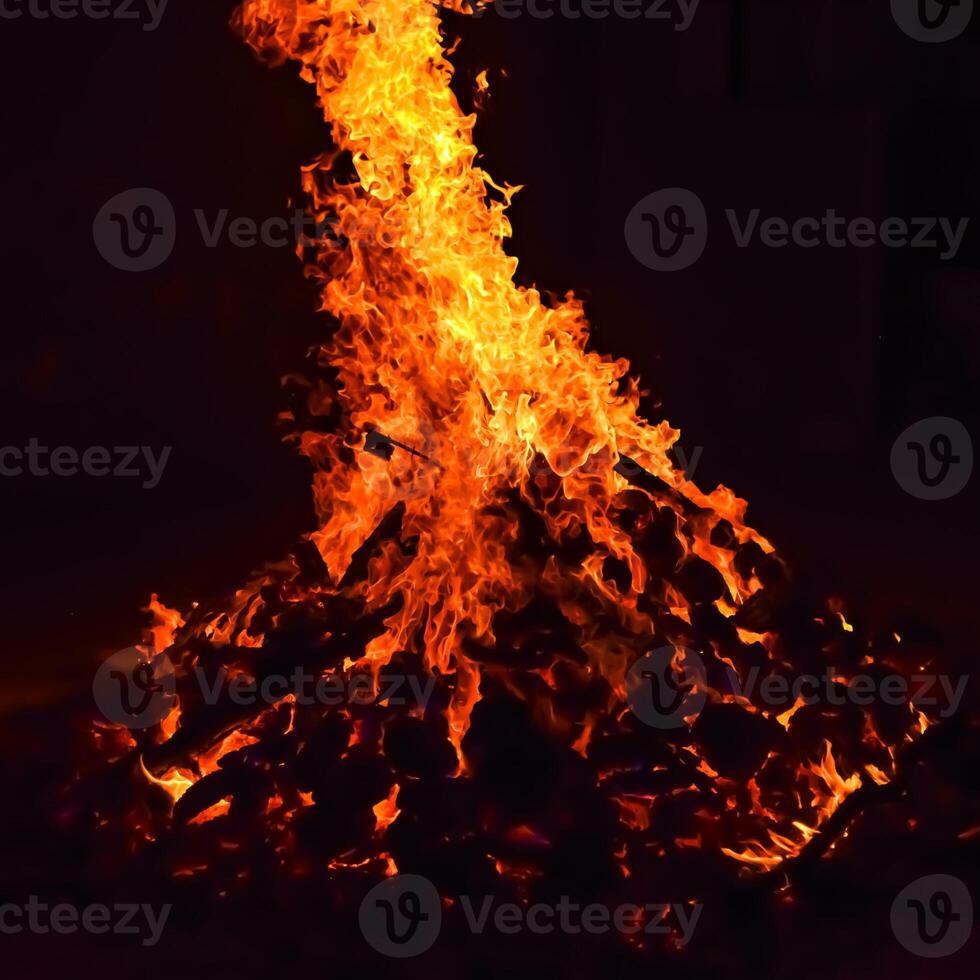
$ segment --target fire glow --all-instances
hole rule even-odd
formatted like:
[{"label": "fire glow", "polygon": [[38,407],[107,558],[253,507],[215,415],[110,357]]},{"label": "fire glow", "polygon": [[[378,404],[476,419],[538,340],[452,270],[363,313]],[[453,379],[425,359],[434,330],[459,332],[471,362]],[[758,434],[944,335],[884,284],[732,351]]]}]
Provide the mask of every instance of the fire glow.
[{"label": "fire glow", "polygon": [[[401,662],[438,680],[436,704],[395,714],[300,708],[287,700],[245,716],[189,710],[186,694],[163,726],[135,741],[141,779],[174,801],[146,838],[192,822],[199,827],[249,815],[270,825],[287,865],[293,825],[326,802],[317,753],[329,753],[331,779],[356,764],[373,775],[361,808],[373,821],[368,835],[339,841],[328,865],[334,871],[376,865],[394,874],[389,836],[414,817],[412,789],[439,776],[456,783],[479,779],[486,759],[467,740],[485,696],[519,702],[546,738],[596,771],[590,783],[616,810],[620,830],[611,853],[624,877],[639,853],[710,847],[751,869],[774,869],[813,842],[844,801],[865,783],[888,783],[896,748],[928,722],[911,714],[899,737],[887,743],[866,715],[861,740],[841,752],[830,720],[799,704],[778,713],[710,686],[726,667],[742,675],[752,663],[778,673],[798,654],[767,612],[768,597],[786,588],[788,578],[771,545],[745,523],[746,504],[723,486],[704,494],[668,457],[678,430],[645,421],[628,364],[587,350],[588,325],[578,299],[546,302],[538,290],[514,284],[518,261],[503,250],[511,229],[506,209],[518,188],[498,185],[476,162],[475,115],[464,113],[453,93],[438,7],[427,0],[246,0],[235,16],[235,28],[267,63],[295,62],[315,92],[336,146],[302,170],[311,217],[335,231],[300,253],[336,328],[318,351],[324,377],[306,381],[306,405],[289,414],[297,445],[312,465],[317,526],[303,552],[261,574],[220,609],[195,608],[185,617],[153,600],[153,649],[173,648],[179,676],[200,662],[257,678],[265,657],[283,658],[300,633],[323,668],[380,670]],[[708,664],[708,716],[749,724],[773,745],[745,763],[732,761],[701,718],[670,739],[647,731],[626,709],[626,673],[647,650],[665,644],[697,649]],[[500,874],[530,879],[561,829],[485,811],[477,824],[512,852],[484,854]],[[866,647],[854,658],[855,630],[836,601],[810,620],[807,657],[846,654],[840,677],[873,657]],[[434,775],[395,758],[398,740],[421,731],[440,759]],[[245,773],[266,795],[245,806],[234,791]],[[657,818],[666,806],[684,829],[662,840]],[[474,104],[482,104],[490,84],[481,71]]]}]

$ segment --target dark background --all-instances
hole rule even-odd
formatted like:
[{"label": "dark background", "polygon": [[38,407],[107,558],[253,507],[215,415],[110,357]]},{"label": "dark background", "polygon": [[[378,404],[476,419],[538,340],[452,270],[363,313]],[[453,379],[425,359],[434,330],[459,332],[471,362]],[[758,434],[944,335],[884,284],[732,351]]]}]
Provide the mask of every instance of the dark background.
[{"label": "dark background", "polygon": [[[934,251],[736,247],[719,217],[725,208],[793,218],[834,209],[849,217],[976,216],[977,203],[980,18],[963,38],[937,46],[917,43],[898,30],[884,2],[849,0],[704,0],[684,34],[663,21],[446,19],[459,35],[457,91],[466,106],[477,70],[489,68],[491,99],[476,132],[486,166],[496,179],[527,185],[512,209],[521,281],[586,296],[598,348],[628,358],[682,435],[687,456],[704,447],[695,479],[705,488],[722,481],[751,501],[750,519],[799,571],[846,596],[855,616],[918,618],[949,637],[972,635],[974,563],[980,540],[973,485],[950,502],[924,503],[902,492],[889,471],[889,450],[897,434],[919,418],[949,414],[977,434],[980,343],[974,323],[980,288],[978,229],[971,227],[957,259],[941,263]],[[172,0],[156,33],[127,22],[0,20],[0,131],[3,135],[0,241],[4,316],[0,444],[173,446],[162,484],[152,491],[124,479],[0,478],[4,613],[0,709],[37,706],[88,680],[98,657],[138,639],[142,606],[152,591],[177,608],[237,587],[252,568],[280,556],[312,523],[306,464],[281,442],[274,415],[285,405],[279,381],[324,331],[313,292],[289,248],[206,248],[191,216],[194,208],[262,219],[284,213],[299,189],[299,167],[327,144],[326,131],[310,90],[289,66],[272,72],[259,64],[227,25],[232,0]],[[705,201],[714,230],[703,259],[687,271],[658,275],[633,260],[622,237],[625,215],[641,196],[670,185],[690,188]],[[93,247],[92,218],[110,196],[139,185],[158,188],[173,200],[178,220],[177,249],[161,268],[137,275],[112,269]]]}]

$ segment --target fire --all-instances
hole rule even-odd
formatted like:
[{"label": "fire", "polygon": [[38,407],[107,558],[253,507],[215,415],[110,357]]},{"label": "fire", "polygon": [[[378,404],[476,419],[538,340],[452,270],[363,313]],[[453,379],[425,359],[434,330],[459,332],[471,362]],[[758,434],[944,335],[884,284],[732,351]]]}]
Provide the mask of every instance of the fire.
[{"label": "fire", "polygon": [[212,749],[202,754],[199,759],[199,767],[204,775],[213,772],[217,769],[221,759],[230,753],[259,741],[256,737],[236,730],[230,734]]},{"label": "fire", "polygon": [[175,802],[196,782],[195,775],[181,768],[174,768],[167,779],[155,777],[146,767],[141,756],[139,762],[140,770],[147,781],[163,789],[170,794]]},{"label": "fire", "polygon": [[811,764],[810,786],[815,806],[824,820],[830,817],[848,795],[852,793],[861,786],[861,778],[859,773],[855,773],[846,779],[839,773],[830,742],[825,739],[822,760]]},{"label": "fire", "polygon": [[801,822],[795,821],[793,825],[800,835],[798,841],[769,829],[768,834],[772,844],[768,847],[758,842],[751,842],[747,848],[740,852],[725,847],[721,848],[723,853],[743,863],[767,870],[771,870],[787,859],[798,855],[802,849],[817,832]]},{"label": "fire", "polygon": [[393,786],[387,798],[373,807],[373,812],[376,819],[376,832],[380,834],[397,818],[400,812],[396,804],[397,797],[400,788],[396,782]]},{"label": "fire", "polygon": [[[587,350],[588,323],[575,295],[547,302],[536,288],[516,284],[518,261],[503,250],[512,230],[506,210],[519,188],[499,185],[476,162],[475,115],[464,112],[450,86],[453,70],[443,49],[438,6],[428,0],[244,0],[234,23],[256,53],[274,64],[293,61],[316,94],[336,146],[302,170],[311,212],[335,231],[299,251],[337,328],[319,347],[319,362],[333,380],[308,384],[307,415],[317,420],[292,437],[312,465],[316,528],[307,541],[326,573],[307,578],[298,562],[283,562],[238,591],[218,612],[195,611],[186,619],[152,597],[154,650],[192,641],[226,663],[231,674],[253,671],[285,611],[316,610],[311,649],[347,639],[323,610],[353,606],[382,621],[370,640],[335,651],[337,670],[371,669],[376,679],[393,658],[416,657],[441,685],[440,734],[453,780],[470,776],[463,744],[488,680],[527,702],[536,721],[588,766],[598,739],[635,734],[625,702],[625,673],[656,636],[680,652],[707,620],[705,658],[736,673],[753,663],[773,670],[789,668],[792,652],[767,619],[741,615],[782,570],[770,543],[745,524],[746,503],[724,486],[705,494],[667,456],[680,432],[641,415],[640,390],[627,362]],[[862,780],[825,740],[815,761],[812,746],[798,748],[797,762],[770,750],[749,777],[700,748],[693,713],[678,744],[637,740],[664,759],[612,763],[594,779],[618,805],[622,832],[614,852],[626,877],[630,852],[709,847],[752,867],[770,869],[801,852]],[[304,715],[295,700],[272,706],[234,731],[218,726],[201,746],[163,754],[154,777],[139,756],[143,776],[178,800],[200,779],[219,786],[193,822],[204,823],[229,811],[220,776],[266,787],[262,814],[315,816],[324,799],[310,788],[321,771],[295,779],[289,752],[302,753],[322,716]],[[550,695],[576,685],[601,692],[572,720],[474,652],[495,647],[499,613],[515,613],[545,600],[575,633],[574,656],[533,676]],[[388,771],[369,787],[375,851],[347,846],[328,865],[332,870],[396,865],[388,832],[412,803],[414,776],[396,781]],[[387,733],[373,717],[341,707],[326,742],[336,767],[376,759]],[[710,706],[743,712],[788,743],[807,707],[801,697],[780,713],[709,689]],[[487,853],[499,873],[521,878],[542,873],[522,862],[551,839],[534,824],[520,824],[503,843],[519,855]],[[695,795],[689,830],[669,841],[646,839],[663,827],[658,804],[675,796],[678,812]],[[527,555],[521,546],[521,521],[530,512],[541,526],[545,557]],[[807,621],[836,636],[856,632],[833,599],[827,616]],[[179,742],[183,717],[174,711],[146,753]],[[887,748],[870,728],[869,749],[886,766]],[[663,569],[644,550],[651,540],[671,559]],[[482,105],[490,85],[485,71],[476,80],[475,105]],[[266,734],[276,746],[274,763],[257,752]],[[388,521],[396,528],[369,550],[361,550]],[[725,848],[708,824],[730,821]],[[702,576],[686,589],[676,572],[687,567]],[[874,782],[888,781],[882,766],[864,764]],[[790,789],[764,775],[783,766]],[[221,761],[235,753],[239,772],[226,774]],[[435,711],[405,713],[421,726]]]},{"label": "fire", "polygon": [[[345,432],[303,432],[299,444],[314,466],[314,494],[321,523],[313,538],[335,582],[341,581],[355,551],[395,504],[404,504],[403,537],[419,539],[414,560],[392,549],[375,562],[362,594],[376,606],[400,595],[402,607],[367,651],[367,660],[378,670],[398,651],[418,644],[432,668],[455,679],[449,726],[458,750],[478,694],[478,672],[460,651],[463,637],[493,643],[493,614],[525,605],[538,582],[508,556],[516,526],[500,514],[511,491],[527,502],[545,500],[544,520],[559,540],[588,532],[607,554],[625,563],[633,579],[622,612],[642,627],[635,599],[651,586],[629,537],[615,521],[616,499],[629,485],[615,468],[624,458],[635,462],[705,513],[693,541],[681,540],[682,549],[716,563],[736,603],[755,592],[711,542],[711,532],[722,518],[731,523],[739,540],[772,547],[742,523],[746,504],[724,487],[705,495],[676,469],[666,454],[680,434],[665,423],[650,425],[640,415],[638,385],[628,376],[628,363],[585,351],[588,329],[581,303],[573,297],[548,305],[536,288],[515,285],[517,261],[503,251],[511,230],[506,210],[517,188],[498,185],[475,161],[474,117],[463,112],[448,85],[453,71],[443,52],[437,6],[423,0],[330,0],[247,0],[237,15],[238,26],[256,51],[275,60],[294,59],[316,93],[338,149],[304,170],[304,185],[317,215],[335,215],[341,239],[321,240],[309,272],[321,281],[323,308],[341,323],[320,354],[337,372]],[[618,673],[613,650],[591,650],[600,671]],[[369,451],[377,433],[399,445],[386,460]],[[356,172],[347,183],[335,179],[338,154],[348,155]],[[546,583],[560,601],[567,588],[556,569]],[[581,569],[579,579],[586,588],[599,588],[597,569]],[[327,412],[332,397],[316,390],[310,408]]]},{"label": "fire", "polygon": [[172,645],[177,630],[185,624],[185,620],[179,611],[167,607],[160,602],[157,595],[153,594],[148,605],[143,611],[152,614],[152,622],[147,631],[152,642],[152,651],[161,653]]},{"label": "fire", "polygon": [[[747,864],[770,870],[789,858],[797,856],[819,831],[819,827],[830,818],[847,796],[859,788],[862,783],[860,774],[856,773],[846,778],[839,772],[830,741],[824,740],[822,759],[810,763],[804,774],[811,791],[813,807],[817,815],[817,827],[812,827],[798,820],[792,821],[792,825],[800,835],[797,840],[768,828],[768,835],[772,844],[768,847],[756,841],[741,852],[722,847],[722,852],[735,859]],[[869,770],[876,782],[887,782],[880,770],[872,766]],[[758,807],[758,787],[755,787],[756,804]]]}]

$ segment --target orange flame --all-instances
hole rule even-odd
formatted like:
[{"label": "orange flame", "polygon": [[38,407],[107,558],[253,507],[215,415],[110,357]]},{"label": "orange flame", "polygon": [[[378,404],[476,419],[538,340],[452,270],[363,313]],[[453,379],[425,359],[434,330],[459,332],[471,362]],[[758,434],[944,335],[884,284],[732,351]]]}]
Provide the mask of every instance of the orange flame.
[{"label": "orange flame", "polygon": [[376,832],[380,834],[397,818],[400,812],[396,804],[397,798],[400,788],[397,783],[393,785],[388,797],[373,807],[373,812],[376,819]]},{"label": "orange flame", "polygon": [[176,631],[186,623],[179,611],[167,607],[160,602],[158,596],[154,592],[147,606],[142,611],[152,613],[152,623],[146,632],[150,634],[152,641],[152,650],[157,653],[164,651],[172,645]]},{"label": "orange flame", "polygon": [[[449,85],[453,70],[442,48],[437,6],[423,0],[246,0],[236,16],[238,27],[256,51],[277,61],[294,59],[315,89],[339,152],[350,156],[356,174],[348,184],[333,179],[338,154],[327,154],[304,170],[304,185],[316,214],[335,216],[339,234],[318,242],[311,273],[321,281],[323,309],[337,317],[341,327],[322,348],[322,359],[336,369],[347,436],[304,431],[298,442],[315,467],[314,493],[321,524],[313,539],[336,582],[344,575],[352,555],[395,503],[404,503],[403,534],[419,541],[414,559],[391,548],[373,564],[361,594],[377,605],[400,593],[404,605],[367,649],[366,660],[378,669],[397,652],[420,644],[430,667],[456,680],[450,715],[451,738],[458,747],[478,696],[479,671],[460,650],[463,635],[493,642],[491,623],[497,610],[525,605],[536,582],[506,556],[516,531],[500,510],[512,488],[526,499],[548,493],[545,520],[555,538],[572,537],[584,527],[605,552],[625,562],[632,573],[632,593],[620,601],[625,615],[642,629],[645,617],[635,611],[636,596],[648,588],[647,574],[626,533],[614,521],[614,499],[628,484],[613,468],[625,455],[707,512],[693,542],[679,535],[682,548],[714,562],[738,603],[758,587],[741,579],[709,536],[721,517],[733,523],[738,540],[770,544],[743,525],[745,503],[724,487],[704,495],[666,456],[679,434],[666,423],[651,425],[640,416],[638,387],[625,362],[585,351],[588,329],[581,303],[571,295],[547,305],[536,288],[515,285],[516,262],[502,247],[512,231],[506,210],[517,188],[498,185],[475,161],[474,116],[463,113]],[[374,431],[407,447],[385,460],[365,450],[365,434]],[[594,647],[589,651],[605,674],[616,674],[614,651]],[[333,397],[317,390],[311,397],[313,410],[328,408]],[[545,581],[559,599],[564,588],[555,569]],[[598,590],[595,570],[581,569],[581,584]],[[488,82],[481,72],[476,85],[483,93]]]},{"label": "orange flame", "polygon": [[[295,439],[312,464],[318,527],[311,537],[329,572],[328,585],[294,585],[297,602],[316,588],[362,601],[370,611],[401,600],[359,662],[344,657],[343,669],[369,665],[376,673],[398,653],[417,653],[451,690],[447,730],[459,756],[483,676],[463,641],[492,645],[495,614],[523,607],[541,591],[582,631],[583,673],[608,680],[611,701],[565,729],[574,750],[587,757],[598,717],[625,697],[625,675],[632,649],[612,631],[592,630],[582,596],[596,600],[632,636],[654,635],[653,604],[690,627],[696,611],[675,585],[654,579],[620,519],[628,486],[621,466],[634,462],[662,483],[662,490],[638,491],[679,516],[674,533],[679,553],[711,564],[726,587],[713,608],[730,620],[763,584],[738,572],[734,550],[717,545],[714,532],[772,553],[772,546],[744,523],[746,503],[723,486],[704,494],[667,456],[680,432],[641,417],[639,388],[626,362],[587,350],[588,324],[575,296],[547,303],[536,288],[516,284],[517,261],[503,250],[512,229],[506,211],[518,188],[498,185],[476,162],[475,115],[463,113],[450,86],[453,70],[442,47],[438,7],[429,0],[243,0],[235,24],[256,52],[276,63],[292,59],[315,90],[336,147],[303,169],[303,185],[315,217],[330,220],[333,233],[300,250],[320,288],[322,308],[339,326],[320,348],[320,364],[331,367],[336,384],[309,388],[309,411],[341,419],[337,432],[303,431]],[[748,865],[769,869],[798,854],[861,782],[859,773],[843,776],[828,740],[819,759],[798,769],[794,815],[772,812],[755,777],[739,790],[702,758],[696,768],[726,794],[728,811],[747,797],[763,838],[721,852]],[[213,646],[261,647],[264,601],[261,577],[236,593],[226,609],[196,627]],[[519,555],[515,498],[532,506],[555,541],[567,543],[587,533],[596,548],[575,567],[563,566],[552,556],[543,567]],[[145,777],[177,799],[226,754],[256,740],[238,731],[199,757],[193,772],[178,767],[158,779],[139,762]],[[357,584],[343,583],[355,553],[395,506],[402,508],[401,535],[412,548],[383,543]],[[656,793],[617,796],[623,828],[635,834],[651,829]],[[168,647],[185,619],[152,598],[154,650]],[[397,785],[373,809],[378,836],[399,817]],[[778,635],[737,627],[735,636],[778,660]],[[331,860],[330,868],[361,868],[373,860],[353,850]],[[488,854],[501,872],[525,878],[536,871]],[[512,841],[528,846],[539,842],[537,830],[515,827]],[[607,557],[628,572],[614,586],[603,574]],[[775,720],[787,729],[805,702],[800,698]],[[481,106],[490,87],[485,70],[476,76],[476,104]],[[202,823],[228,810],[224,799],[194,819]],[[838,600],[829,604],[845,632],[854,632]],[[677,846],[702,847],[710,834],[677,839]],[[354,718],[349,747],[362,743],[361,723]],[[870,779],[888,781],[882,769],[866,764]],[[162,734],[171,735],[180,715],[175,711]],[[301,806],[317,805],[310,793],[299,793]],[[383,855],[390,875],[398,869],[390,855]],[[266,812],[287,805],[276,795]]]}]

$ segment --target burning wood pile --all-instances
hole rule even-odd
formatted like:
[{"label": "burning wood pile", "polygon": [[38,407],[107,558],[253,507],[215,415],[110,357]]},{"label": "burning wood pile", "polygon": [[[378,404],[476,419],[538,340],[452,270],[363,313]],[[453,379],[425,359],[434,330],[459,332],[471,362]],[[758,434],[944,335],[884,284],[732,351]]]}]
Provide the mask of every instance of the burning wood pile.
[{"label": "burning wood pile", "polygon": [[[447,901],[466,890],[508,888],[518,895],[655,892],[664,901],[696,901],[706,889],[753,874],[778,886],[836,846],[864,805],[901,790],[907,769],[937,728],[908,698],[859,704],[848,693],[855,677],[913,674],[924,666],[893,634],[873,640],[847,621],[844,607],[798,588],[769,543],[745,524],[745,504],[723,486],[704,494],[670,460],[676,430],[644,421],[628,365],[590,352],[581,305],[572,297],[553,303],[513,283],[517,262],[504,252],[512,188],[498,186],[474,163],[473,124],[453,96],[436,8],[423,0],[245,0],[235,24],[258,54],[273,63],[296,61],[331,123],[335,147],[303,171],[312,215],[339,231],[301,254],[337,327],[319,351],[313,376],[293,379],[294,407],[285,417],[313,468],[318,530],[221,606],[178,613],[153,600],[154,625],[142,650],[158,681],[174,669],[166,716],[143,730],[103,724],[97,730],[101,767],[76,788],[82,807],[106,833],[126,835],[126,854],[151,854],[177,879],[206,878],[215,895],[228,895],[262,868],[340,882],[413,872],[433,881]],[[807,698],[793,685],[799,677],[827,677],[830,697]],[[315,692],[326,677],[335,698]]]}]

